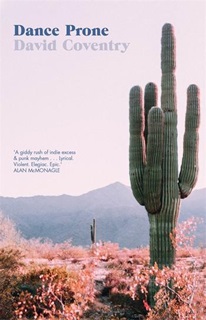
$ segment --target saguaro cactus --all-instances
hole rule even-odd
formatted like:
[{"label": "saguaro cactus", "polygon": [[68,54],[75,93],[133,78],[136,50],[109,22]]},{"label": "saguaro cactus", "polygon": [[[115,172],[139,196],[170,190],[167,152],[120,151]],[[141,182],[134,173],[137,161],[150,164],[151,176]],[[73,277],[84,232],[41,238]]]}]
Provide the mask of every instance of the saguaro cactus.
[{"label": "saguaro cactus", "polygon": [[144,205],[148,213],[150,225],[150,263],[152,266],[156,262],[159,268],[166,266],[172,266],[175,262],[175,249],[171,240],[171,234],[175,227],[179,213],[180,199],[188,196],[196,183],[198,171],[198,133],[200,108],[199,105],[199,88],[195,85],[189,85],[187,92],[187,106],[185,126],[183,158],[179,177],[178,173],[177,127],[176,88],[175,70],[176,66],[175,38],[173,26],[167,23],[162,27],[161,54],[161,68],[162,72],[161,87],[161,108],[157,107],[157,86],[153,83],[148,83],[145,88],[144,103],[142,89],[138,86],[133,87],[130,92],[130,148],[129,152],[130,174],[131,185],[134,196],[141,205]]},{"label": "saguaro cactus", "polygon": [[96,221],[97,220],[93,219],[93,223],[94,224],[90,225],[91,234],[91,238],[92,244],[95,244],[96,242]]}]

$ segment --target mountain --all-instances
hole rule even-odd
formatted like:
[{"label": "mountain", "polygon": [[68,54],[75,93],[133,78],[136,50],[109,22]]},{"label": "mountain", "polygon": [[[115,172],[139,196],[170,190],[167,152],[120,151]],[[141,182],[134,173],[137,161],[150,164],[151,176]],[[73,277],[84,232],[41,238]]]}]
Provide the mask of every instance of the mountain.
[{"label": "mountain", "polygon": [[[144,208],[137,203],[132,194],[131,188],[118,182],[99,189],[94,190],[82,195],[78,196],[60,195],[62,196],[42,196],[11,198],[12,197],[0,197],[0,208],[4,215],[12,219],[25,238],[49,238],[56,242],[62,242],[71,238],[73,245],[85,246],[90,244],[90,225],[94,217],[96,219],[97,229],[97,240],[116,242],[122,247],[126,247],[130,248],[147,245],[149,240],[149,226],[147,214]],[[186,220],[192,216],[204,218],[204,223],[199,224],[196,234],[196,244],[206,246],[205,228],[206,226],[206,203],[205,199],[206,193],[206,188],[200,190],[196,190],[186,199],[182,201],[180,217],[180,221]]]}]

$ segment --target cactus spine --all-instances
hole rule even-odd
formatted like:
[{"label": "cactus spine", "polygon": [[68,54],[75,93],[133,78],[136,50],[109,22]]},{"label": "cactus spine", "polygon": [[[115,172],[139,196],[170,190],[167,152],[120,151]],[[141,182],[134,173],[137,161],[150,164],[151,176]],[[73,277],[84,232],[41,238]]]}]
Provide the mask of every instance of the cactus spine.
[{"label": "cactus spine", "polygon": [[135,198],[142,205],[144,205],[148,213],[150,225],[150,265],[157,263],[160,269],[164,266],[172,266],[175,262],[175,249],[172,244],[170,235],[176,226],[179,213],[180,199],[188,196],[196,183],[198,171],[198,133],[200,112],[199,101],[199,88],[195,85],[190,85],[187,91],[187,106],[185,126],[183,158],[179,177],[178,173],[177,127],[176,86],[175,70],[176,66],[175,38],[173,26],[167,23],[162,27],[161,52],[161,68],[162,72],[161,87],[161,108],[157,107],[157,86],[153,83],[148,83],[145,88],[144,101],[142,89],[138,86],[133,87],[130,92],[130,143],[129,152],[130,178],[132,190]]}]

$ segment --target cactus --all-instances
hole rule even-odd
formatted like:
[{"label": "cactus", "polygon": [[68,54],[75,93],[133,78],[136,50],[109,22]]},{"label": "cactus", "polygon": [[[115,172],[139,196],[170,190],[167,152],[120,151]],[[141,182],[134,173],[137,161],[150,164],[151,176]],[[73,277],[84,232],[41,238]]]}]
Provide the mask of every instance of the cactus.
[{"label": "cactus", "polygon": [[93,219],[93,223],[94,224],[90,225],[91,231],[91,238],[92,244],[95,244],[96,242],[96,221],[97,220]]},{"label": "cactus", "polygon": [[130,92],[130,145],[129,150],[130,178],[133,195],[140,204],[145,206],[148,213],[150,225],[150,265],[157,263],[158,267],[168,266],[171,267],[175,262],[175,249],[171,240],[171,234],[176,226],[177,221],[179,214],[180,200],[188,196],[196,183],[198,171],[198,133],[200,113],[199,100],[199,88],[195,85],[190,85],[187,91],[187,106],[185,126],[183,158],[179,176],[178,175],[177,125],[176,90],[176,81],[175,77],[176,59],[174,29],[172,25],[167,23],[163,26],[162,31],[161,68],[162,72],[161,87],[161,108],[157,106],[157,86],[153,83],[148,83],[145,88],[144,101],[142,89],[138,86],[133,87]]}]

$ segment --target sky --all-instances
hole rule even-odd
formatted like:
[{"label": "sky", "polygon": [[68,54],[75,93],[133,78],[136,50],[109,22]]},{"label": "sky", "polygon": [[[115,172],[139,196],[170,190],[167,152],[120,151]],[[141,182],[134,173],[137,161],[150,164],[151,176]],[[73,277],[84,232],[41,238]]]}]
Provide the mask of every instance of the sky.
[{"label": "sky", "polygon": [[[79,195],[118,181],[129,186],[129,128],[128,105],[130,88],[135,85],[140,85],[143,89],[148,82],[156,82],[160,97],[161,69],[160,71],[161,34],[162,26],[167,22],[172,23],[175,29],[177,53],[177,71],[178,144],[179,166],[181,165],[182,150],[186,104],[186,89],[192,83],[198,84],[201,94],[201,116],[199,161],[200,167],[198,180],[195,189],[206,188],[206,172],[205,159],[206,141],[205,137],[206,129],[205,87],[206,11],[205,1],[76,1],[0,1],[1,19],[0,27],[1,83],[0,111],[1,121],[0,166],[0,195],[14,197],[40,195],[58,195],[62,194]],[[25,28],[58,28],[59,36],[38,36],[14,35],[14,25],[21,25]],[[76,28],[82,28],[86,34],[93,28],[109,30],[107,36],[91,36],[74,32],[70,36],[66,34],[66,25],[72,25]],[[99,43],[107,43],[113,50],[100,50]],[[51,169],[56,172],[34,172],[36,168]],[[35,158],[35,165],[31,166],[30,151]],[[114,50],[114,43],[120,43],[119,50]],[[30,165],[15,167],[16,162]],[[55,46],[55,50],[48,50],[49,46]],[[35,50],[25,50],[31,46]],[[25,173],[17,170],[25,168]]]}]

